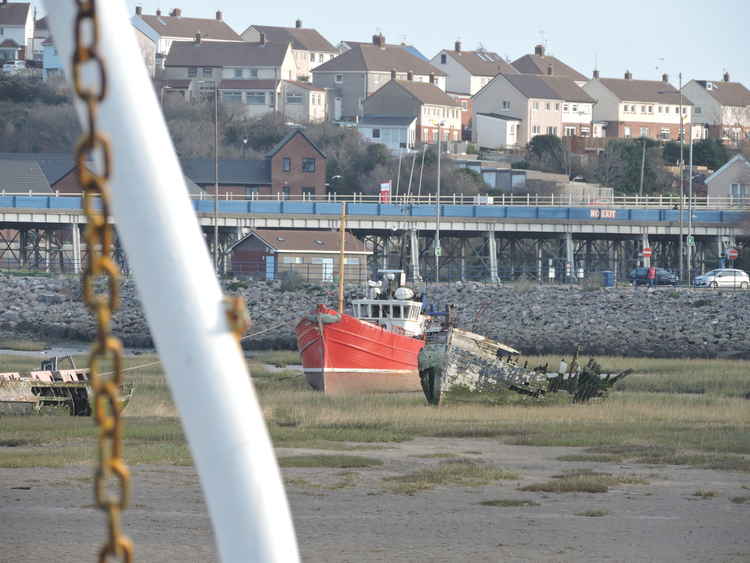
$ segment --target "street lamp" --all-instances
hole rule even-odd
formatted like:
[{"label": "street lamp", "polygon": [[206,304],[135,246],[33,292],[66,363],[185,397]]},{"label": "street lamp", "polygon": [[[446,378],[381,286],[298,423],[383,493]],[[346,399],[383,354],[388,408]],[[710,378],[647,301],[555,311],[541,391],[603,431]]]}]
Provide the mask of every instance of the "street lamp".
[{"label": "street lamp", "polygon": [[679,254],[679,263],[680,279],[684,280],[683,248],[684,226],[684,218],[683,214],[684,200],[684,124],[682,78],[681,71],[678,75],[679,81],[680,103],[679,109],[680,115],[680,129],[679,133],[680,141],[680,163],[679,167],[680,175],[680,194],[679,217],[679,244],[678,248]]},{"label": "street lamp", "polygon": [[441,176],[441,168],[442,132],[441,128],[445,125],[445,121],[437,122],[438,132],[437,177],[436,200],[436,223],[435,246],[435,281],[439,282],[439,259],[442,251],[440,244],[440,214]]},{"label": "street lamp", "polygon": [[214,209],[213,218],[214,228],[213,259],[215,271],[218,273],[218,241],[219,237],[218,218],[218,201],[219,197],[218,186],[219,173],[218,154],[219,149],[218,118],[218,95],[219,93],[217,81],[203,81],[195,81],[199,84],[209,84],[213,85],[214,101],[214,189]]},{"label": "street lamp", "polygon": [[246,150],[248,142],[248,138],[246,137],[242,139],[243,147],[243,161],[246,157]]}]

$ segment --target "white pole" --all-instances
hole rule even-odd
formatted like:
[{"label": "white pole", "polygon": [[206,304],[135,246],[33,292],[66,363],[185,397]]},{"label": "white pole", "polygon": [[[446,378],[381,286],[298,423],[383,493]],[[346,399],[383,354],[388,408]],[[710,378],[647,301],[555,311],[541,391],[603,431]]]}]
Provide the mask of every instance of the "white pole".
[{"label": "white pole", "polygon": [[[159,105],[134,35],[124,1],[98,1],[97,6],[100,25],[100,50],[107,68],[109,91],[98,118],[102,130],[111,135],[113,148],[112,203],[113,214],[137,283],[138,291],[182,421],[205,494],[222,561],[294,562],[300,560],[290,512],[272,447],[242,354],[229,328],[222,295]],[[56,46],[70,76],[75,2],[45,1]]]}]

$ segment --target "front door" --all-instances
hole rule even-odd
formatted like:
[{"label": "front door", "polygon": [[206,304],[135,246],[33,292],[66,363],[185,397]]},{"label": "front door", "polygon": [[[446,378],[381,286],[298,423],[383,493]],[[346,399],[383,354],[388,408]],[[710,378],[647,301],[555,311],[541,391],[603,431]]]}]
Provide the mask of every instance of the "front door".
[{"label": "front door", "polygon": [[266,280],[275,280],[275,257],[272,255],[266,255]]},{"label": "front door", "polygon": [[333,258],[323,258],[322,261],[322,282],[333,282]]}]

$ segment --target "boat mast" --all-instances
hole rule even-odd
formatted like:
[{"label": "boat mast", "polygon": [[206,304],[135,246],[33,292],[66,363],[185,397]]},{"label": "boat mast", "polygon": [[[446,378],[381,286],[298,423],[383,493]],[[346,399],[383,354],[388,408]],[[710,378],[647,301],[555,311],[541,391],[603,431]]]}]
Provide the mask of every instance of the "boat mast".
[{"label": "boat mast", "polygon": [[338,311],[343,314],[344,310],[344,285],[345,263],[345,243],[346,221],[346,203],[342,202],[341,205],[340,228],[340,249],[339,272],[338,299]]}]

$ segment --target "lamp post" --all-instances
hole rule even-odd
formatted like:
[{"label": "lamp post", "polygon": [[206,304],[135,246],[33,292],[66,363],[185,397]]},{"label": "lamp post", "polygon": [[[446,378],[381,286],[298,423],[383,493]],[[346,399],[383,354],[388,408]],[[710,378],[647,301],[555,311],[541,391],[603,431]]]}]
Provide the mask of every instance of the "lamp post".
[{"label": "lamp post", "polygon": [[438,130],[437,178],[436,199],[436,223],[435,246],[435,281],[439,282],[439,261],[442,250],[440,244],[440,222],[441,210],[440,206],[441,184],[441,169],[442,131],[441,129],[444,124],[442,121],[437,124]]},{"label": "lamp post", "polygon": [[213,86],[214,106],[214,198],[213,221],[214,226],[213,241],[213,250],[212,254],[215,270],[218,274],[219,257],[218,250],[219,231],[218,226],[218,205],[219,194],[218,190],[219,168],[218,158],[219,146],[218,117],[218,97],[219,93],[217,81],[201,80],[196,82],[199,84],[210,84]]},{"label": "lamp post", "polygon": [[243,161],[246,157],[246,150],[248,142],[248,138],[246,137],[242,139],[243,146],[242,144],[243,153],[242,151],[243,159]]},{"label": "lamp post", "polygon": [[687,268],[688,282],[692,287],[692,247],[694,243],[694,240],[692,236],[692,227],[693,205],[692,199],[693,191],[693,147],[692,126],[691,131],[689,153],[689,160],[688,205],[687,250]]},{"label": "lamp post", "polygon": [[680,143],[680,161],[679,165],[680,181],[679,227],[679,243],[678,247],[679,255],[679,261],[680,281],[684,280],[683,246],[684,230],[684,218],[683,214],[684,200],[684,125],[683,102],[682,79],[681,71],[678,75],[679,80],[680,102],[679,108],[680,116],[680,129],[679,133]]}]

